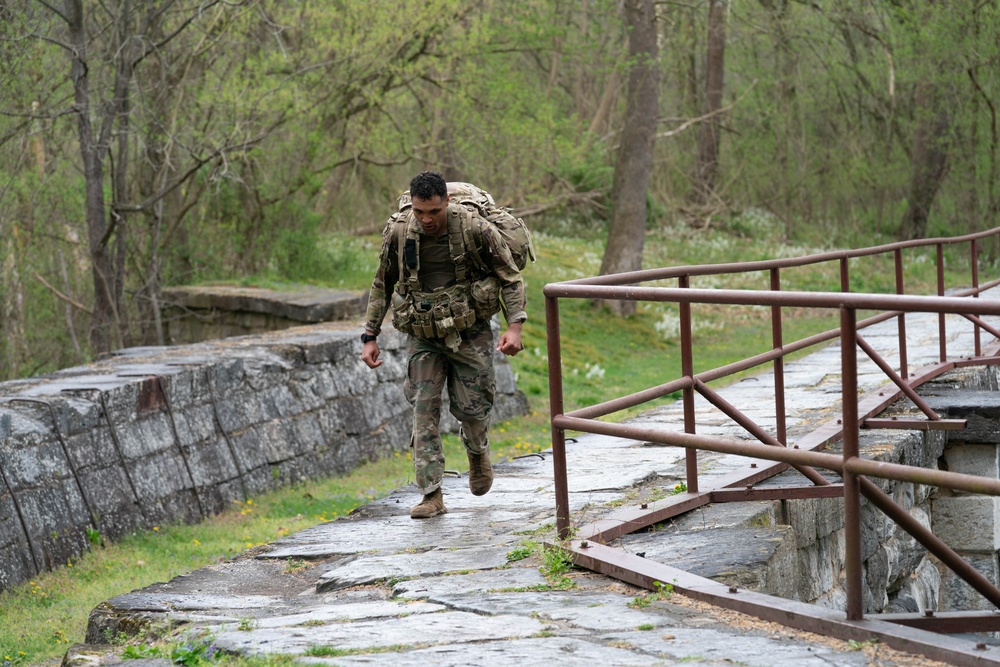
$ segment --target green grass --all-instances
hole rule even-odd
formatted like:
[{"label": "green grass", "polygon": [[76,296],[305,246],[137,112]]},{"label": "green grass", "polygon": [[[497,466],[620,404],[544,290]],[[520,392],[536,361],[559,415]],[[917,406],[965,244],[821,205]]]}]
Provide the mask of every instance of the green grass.
[{"label": "green grass", "polygon": [[[401,455],[362,466],[347,476],[311,482],[235,504],[230,511],[194,526],[172,525],[137,534],[115,544],[95,545],[84,557],[0,594],[0,666],[58,662],[71,644],[83,641],[88,613],[103,600],[232,557],[247,549],[337,517],[411,481],[413,472],[408,456]],[[634,316],[619,320],[581,300],[560,302],[565,404],[567,411],[681,377],[676,305],[643,303]],[[494,425],[491,436],[494,458],[513,457],[550,447],[547,354],[542,288],[545,283],[597,274],[604,244],[600,233],[573,235],[546,234],[539,231],[534,238],[540,261],[526,269],[530,317],[523,330],[524,352],[510,360],[521,387],[533,407],[527,416]],[[769,349],[771,338],[769,310],[757,308],[724,309],[712,306],[694,306],[695,372],[708,369]],[[683,229],[647,235],[645,267],[726,262],[808,254],[818,249],[785,247],[766,237],[748,239],[713,231],[698,234]],[[332,239],[324,248],[341,258],[346,271],[325,285],[364,290],[376,260],[377,237],[355,238]],[[839,290],[839,265],[832,264],[782,273],[782,289]],[[836,326],[836,313],[789,310],[785,315],[785,343]],[[881,260],[852,261],[852,289],[859,291],[893,290],[892,269]],[[915,255],[907,264],[907,289],[912,293],[933,293],[934,264]],[[693,278],[691,286],[767,289],[768,275],[747,274],[724,283],[713,278]],[[466,470],[465,455],[456,436],[444,438],[448,468]],[[948,285],[960,284],[966,270],[959,257],[949,264]],[[268,277],[243,283],[279,286]],[[640,411],[636,409],[609,417],[619,419]],[[359,269],[360,257],[368,257],[369,265]]]}]

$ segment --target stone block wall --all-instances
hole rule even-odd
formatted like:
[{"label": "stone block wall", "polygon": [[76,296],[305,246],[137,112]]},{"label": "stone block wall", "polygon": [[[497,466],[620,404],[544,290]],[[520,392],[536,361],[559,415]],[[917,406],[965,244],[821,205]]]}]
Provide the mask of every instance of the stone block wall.
[{"label": "stone block wall", "polygon": [[[380,338],[385,363],[374,372],[360,361],[359,325],[331,323],[178,347],[130,348],[93,364],[27,380],[0,383],[0,590],[28,580],[39,572],[59,566],[86,550],[93,535],[113,540],[138,530],[173,521],[193,522],[261,492],[314,477],[348,472],[359,464],[405,450],[409,443],[411,410],[402,393],[405,364],[405,337],[387,328]],[[506,419],[528,409],[505,357],[498,355],[496,419]]]},{"label": "stone block wall", "polygon": [[[797,560],[795,593],[792,597],[834,609],[843,609],[846,602],[844,579],[845,540],[843,502],[841,498],[775,501],[774,506],[775,523],[793,527]],[[937,576],[937,569],[921,568],[927,556],[926,550],[878,509],[862,498],[861,502],[863,581],[863,602],[865,613],[907,610],[911,599],[922,596],[927,584],[923,575]],[[936,468],[945,446],[945,436],[940,432],[926,432],[887,430],[861,431],[860,446],[862,457],[908,465]],[[932,488],[901,482],[870,479],[920,523],[929,527]],[[932,581],[932,593],[936,596],[938,588]]]},{"label": "stone block wall", "polygon": [[[919,388],[921,394],[941,417],[967,419],[967,429],[957,431],[862,430],[860,444],[862,456],[878,460],[996,478],[1000,471],[1000,407],[997,402],[997,367],[983,367],[955,370]],[[862,556],[864,567],[864,612],[921,612],[927,609],[948,611],[992,609],[991,604],[925,550],[923,546],[862,497]],[[928,528],[989,579],[1000,586],[1000,503],[999,499],[915,484],[870,478],[919,523]],[[844,524],[842,500],[838,499],[783,501],[775,504],[776,522],[794,527],[798,557],[797,598],[842,610],[847,599],[843,584]],[[906,400],[890,408],[889,414],[900,412],[912,414],[917,410]]]},{"label": "stone block wall", "polygon": [[[928,392],[928,401],[935,410],[946,417],[967,419],[966,430],[948,432],[947,445],[941,457],[942,467],[955,472],[997,478],[1000,474],[1000,407],[997,401],[998,382],[997,369],[994,365],[982,373],[957,372],[947,375]],[[957,552],[974,568],[996,585],[1000,585],[1000,498],[941,489],[934,495],[931,510],[932,525],[936,535]],[[939,610],[990,610],[995,606],[942,564],[936,563],[940,575]]]}]

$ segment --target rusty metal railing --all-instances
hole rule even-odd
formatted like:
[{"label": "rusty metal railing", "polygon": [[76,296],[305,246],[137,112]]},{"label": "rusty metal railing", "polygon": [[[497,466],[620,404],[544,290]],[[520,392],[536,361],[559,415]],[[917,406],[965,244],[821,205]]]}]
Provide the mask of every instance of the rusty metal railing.
[{"label": "rusty metal railing", "polygon": [[[916,618],[896,614],[890,623],[865,619],[862,605],[861,496],[880,509],[992,604],[1000,608],[1000,590],[867,478],[877,477],[1000,497],[1000,480],[864,459],[859,456],[859,428],[964,429],[964,420],[942,420],[914,390],[921,384],[958,366],[1000,364],[1000,342],[994,341],[984,353],[981,331],[1000,340],[1000,331],[981,318],[1000,315],[1000,301],[979,298],[981,293],[1000,284],[1000,279],[979,283],[979,248],[983,239],[1000,244],[1000,227],[985,232],[953,238],[921,240],[787,259],[731,264],[675,267],[588,278],[545,285],[545,296],[557,533],[576,563],[652,589],[651,565],[602,546],[608,541],[708,503],[753,499],[843,497],[845,522],[846,618],[837,619],[794,602],[759,594],[737,596],[735,589],[706,593],[721,585],[661,565],[680,584],[678,591],[787,624],[852,639],[878,637],[899,648],[962,664],[1000,664],[1000,659],[983,661],[985,644],[971,651],[963,644],[953,645],[939,636],[929,640],[912,627],[949,631],[1000,631],[998,614],[966,614],[959,624],[945,614]],[[560,298],[669,302],[679,304],[682,376],[660,385],[564,413],[559,310]],[[610,435],[686,448],[686,493],[584,526],[571,536],[565,434],[567,430]],[[842,415],[836,425],[826,424],[789,444],[785,414],[784,359],[792,353],[839,339],[841,347]],[[771,307],[772,348],[762,354],[695,374],[691,304]],[[775,377],[775,434],[770,433],[709,387],[709,382],[770,363]],[[680,391],[683,402],[684,432],[613,423],[597,419]],[[938,313],[939,362],[911,375],[908,369],[905,314]],[[896,294],[850,293],[849,259],[892,253],[895,269]],[[841,292],[782,292],[781,270],[826,262],[839,262]],[[903,254],[906,249],[931,246],[937,251],[937,295],[907,295],[904,289]],[[699,487],[697,450],[720,452],[774,462],[750,473],[724,476],[706,488]],[[840,327],[785,344],[782,317],[785,308],[838,309]],[[760,442],[697,435],[694,404],[697,392]],[[691,277],[767,271],[771,290],[696,289],[690,286]],[[944,263],[946,245],[969,245],[971,286],[946,294]],[[945,315],[958,314],[972,322],[975,357],[948,360]],[[860,334],[865,328],[897,318],[899,369],[894,369]],[[857,384],[860,348],[897,388],[874,397],[860,397]],[[753,489],[753,485],[790,467],[797,469],[814,485],[781,489]],[[879,419],[877,415],[902,396],[910,399],[926,419]],[[844,482],[833,486],[816,468],[837,472]],[[679,287],[641,286],[646,282],[677,279]],[[841,441],[841,455],[817,451]],[[877,313],[859,321],[858,310]]]}]

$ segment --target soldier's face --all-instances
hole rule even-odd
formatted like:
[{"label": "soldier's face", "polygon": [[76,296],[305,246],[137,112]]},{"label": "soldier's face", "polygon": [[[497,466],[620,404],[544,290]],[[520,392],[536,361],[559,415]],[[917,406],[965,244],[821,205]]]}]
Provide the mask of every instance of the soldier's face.
[{"label": "soldier's face", "polygon": [[424,234],[437,235],[443,232],[447,226],[447,206],[449,198],[436,195],[429,199],[413,198],[411,203],[412,211]]}]

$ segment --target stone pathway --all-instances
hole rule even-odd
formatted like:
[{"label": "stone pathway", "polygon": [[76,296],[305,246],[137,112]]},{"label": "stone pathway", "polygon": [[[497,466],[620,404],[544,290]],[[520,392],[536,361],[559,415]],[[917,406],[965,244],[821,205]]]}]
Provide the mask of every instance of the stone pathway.
[{"label": "stone pathway", "polygon": [[[97,642],[104,632],[135,628],[137,619],[154,625],[177,624],[178,631],[227,651],[248,655],[291,655],[313,664],[421,666],[436,665],[608,665],[772,666],[938,665],[875,645],[859,645],[800,632],[675,596],[654,595],[604,576],[577,570],[568,572],[568,582],[543,576],[541,568],[552,555],[537,545],[553,536],[554,499],[551,455],[545,453],[496,464],[497,481],[488,496],[472,497],[465,478],[446,477],[443,486],[448,514],[416,522],[407,513],[419,496],[413,487],[400,489],[342,519],[305,530],[242,556],[108,601],[93,614],[87,641]],[[670,489],[684,477],[683,451],[587,434],[568,444],[570,504],[574,523],[594,521],[650,488]],[[833,346],[786,365],[790,432],[809,430],[839,411],[839,348]],[[766,373],[733,384],[720,393],[767,427],[773,408],[773,377]],[[937,360],[936,316],[908,316],[910,366],[921,367]],[[691,520],[723,528],[751,528],[754,512],[708,508]],[[698,402],[698,432],[731,435],[734,431],[706,401]],[[722,475],[747,464],[737,457],[710,454],[699,459],[705,476]],[[108,647],[78,646],[68,654],[68,664],[114,663]],[[972,350],[972,326],[949,317],[949,351]],[[896,338],[894,320],[863,335],[891,360]],[[636,423],[680,426],[680,403],[643,414]],[[886,380],[871,363],[860,367],[859,384],[863,393],[877,390]],[[677,565],[715,569],[691,546],[687,553],[674,553]],[[753,568],[752,557],[745,554],[728,563],[726,545],[715,545],[722,564]]]}]

